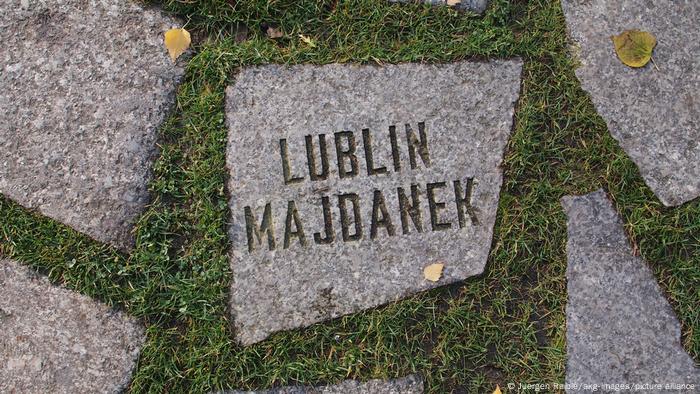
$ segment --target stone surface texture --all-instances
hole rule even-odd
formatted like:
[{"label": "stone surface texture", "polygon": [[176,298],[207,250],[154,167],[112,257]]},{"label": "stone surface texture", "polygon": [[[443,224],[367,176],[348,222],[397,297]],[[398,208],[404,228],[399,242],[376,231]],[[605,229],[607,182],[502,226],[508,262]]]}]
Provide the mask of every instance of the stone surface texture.
[{"label": "stone surface texture", "polygon": [[[675,206],[700,196],[700,55],[700,1],[694,0],[563,0],[562,4],[574,50],[581,63],[576,73],[584,89],[589,92],[597,110],[607,123],[611,133],[636,164],[647,184],[666,206]],[[636,29],[650,32],[656,36],[658,43],[653,53],[653,62],[640,69],[627,67],[616,56],[611,37],[629,29]]]},{"label": "stone surface texture", "polygon": [[75,292],[51,284],[48,279],[12,260],[0,260],[0,393],[121,393],[127,387],[141,347],[145,339],[143,327],[133,319],[126,316]]},{"label": "stone surface texture", "polygon": [[645,261],[634,255],[623,228],[621,219],[602,190],[582,196],[564,197],[561,201],[568,217],[567,270],[568,288],[567,321],[567,357],[566,384],[661,384],[663,388],[644,392],[680,392],[677,390],[665,390],[665,384],[694,384],[696,389],[700,386],[700,369],[696,368],[692,359],[683,349],[680,342],[680,324]]},{"label": "stone surface texture", "polygon": [[[441,65],[409,64],[378,66],[337,65],[315,66],[268,66],[244,69],[227,92],[227,117],[229,128],[227,159],[229,170],[233,280],[230,303],[239,342],[247,345],[259,341],[276,331],[308,326],[313,323],[384,304],[423,290],[459,281],[482,272],[489,253],[502,178],[500,166],[511,130],[514,108],[520,88],[521,60],[484,62],[463,62]],[[344,240],[341,228],[340,194],[358,193],[363,233],[359,240]],[[360,175],[340,179],[335,141],[340,131],[354,131]],[[265,234],[251,253],[244,207],[251,207],[256,225],[261,226],[265,207],[269,202],[277,247],[271,251]],[[320,133],[326,135],[329,175],[325,181],[310,181],[304,136],[311,135],[318,170],[320,166]],[[398,187],[411,199],[411,184],[417,185],[423,233],[407,218],[408,235],[404,232],[399,207]],[[465,215],[464,225],[459,227],[453,181],[461,181],[461,191],[466,192],[468,178],[473,178],[471,201],[478,222]],[[392,236],[386,227],[379,227],[373,240],[370,223],[375,211],[381,220],[379,205],[374,203],[377,191],[384,195],[387,210],[396,232]],[[289,201],[295,202],[306,237],[306,246],[293,237],[287,248],[284,244],[285,227],[294,230],[293,217],[288,214]],[[436,203],[446,204],[436,209],[435,222],[451,222],[450,229],[433,230],[426,184],[445,182],[445,187],[434,192]],[[324,234],[323,196],[328,197],[335,241],[330,244],[316,244],[314,233]],[[424,140],[419,135],[422,121],[428,143],[429,165],[415,154],[416,169],[411,168],[409,145]],[[385,174],[369,175],[362,129],[369,129],[375,167],[386,167]],[[286,139],[291,176],[306,176],[303,181],[285,185],[280,140]],[[435,283],[424,280],[423,267],[436,262],[445,263],[442,279]],[[354,233],[353,203],[347,202],[349,234]],[[390,127],[395,124],[398,157],[392,154]],[[414,138],[406,138],[406,124],[410,124]],[[348,140],[340,138],[341,149],[348,149]],[[395,172],[395,158],[400,159],[401,171]]]},{"label": "stone surface texture", "polygon": [[[488,6],[491,0],[463,0],[458,3],[450,6],[456,9],[460,10],[471,11],[479,14],[484,12]],[[424,3],[432,5],[446,5],[451,4],[446,0],[389,0],[390,2],[397,3]]]},{"label": "stone surface texture", "polygon": [[365,383],[352,380],[345,381],[336,385],[332,385],[316,387],[312,387],[292,386],[260,391],[236,391],[228,392],[228,394],[421,394],[424,392],[423,381],[419,376],[411,375],[406,377],[394,380],[371,380]]},{"label": "stone surface texture", "polygon": [[148,200],[147,184],[156,148],[156,133],[174,99],[176,84],[183,74],[183,68],[172,64],[163,43],[163,32],[179,23],[153,9],[145,9],[130,1],[114,0],[34,0],[28,1],[0,0],[0,87],[0,192],[19,203],[60,221],[99,240],[127,250],[132,244],[131,228]]}]

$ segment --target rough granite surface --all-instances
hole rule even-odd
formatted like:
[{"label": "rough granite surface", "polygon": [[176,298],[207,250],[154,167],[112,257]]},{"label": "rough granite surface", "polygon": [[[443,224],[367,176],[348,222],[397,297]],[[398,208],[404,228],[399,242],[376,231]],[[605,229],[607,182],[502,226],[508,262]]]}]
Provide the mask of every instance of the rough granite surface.
[{"label": "rough granite surface", "polygon": [[[471,11],[479,14],[484,12],[488,6],[491,0],[463,0],[451,7],[460,10]],[[424,3],[432,5],[448,5],[448,0],[389,0],[390,2],[397,3]]]},{"label": "rough granite surface", "polygon": [[[692,359],[683,349],[680,342],[680,324],[645,261],[634,255],[617,213],[603,191],[599,191],[582,196],[562,198],[561,202],[568,216],[567,269],[568,289],[567,320],[567,359],[566,384],[661,384],[645,392],[680,392],[665,389],[665,384],[694,384],[696,391],[700,384],[700,369],[696,368]],[[569,393],[578,391],[570,388]]]},{"label": "rough granite surface", "polygon": [[260,391],[231,391],[226,393],[231,394],[422,394],[424,390],[422,378],[416,375],[411,375],[406,377],[394,380],[371,380],[364,383],[353,380],[348,380],[336,385],[313,387],[292,386]]},{"label": "rough granite surface", "polygon": [[[700,196],[700,55],[700,0],[563,0],[562,4],[570,35],[581,64],[576,73],[584,89],[589,93],[598,112],[607,122],[610,132],[636,164],[647,184],[666,206],[676,206]],[[627,29],[635,29],[647,31],[655,35],[658,43],[653,53],[653,62],[640,69],[628,67],[617,58],[611,38]]]},{"label": "rough granite surface", "polygon": [[[511,130],[514,108],[520,88],[521,60],[464,62],[440,65],[408,64],[380,66],[333,65],[319,66],[268,66],[244,69],[227,92],[227,117],[229,129],[227,156],[232,223],[230,227],[233,280],[230,303],[238,341],[247,345],[264,339],[273,332],[307,326],[314,323],[387,303],[417,292],[451,283],[482,273],[489,252],[502,178],[500,164]],[[320,133],[324,135],[328,159],[326,179],[311,181],[306,148],[309,135],[317,174],[322,174]],[[337,150],[350,151],[350,139],[355,138],[355,158],[359,168],[357,175],[341,177]],[[438,262],[446,264],[442,278],[435,283],[424,280],[423,267]],[[454,182],[458,180],[461,199],[470,202],[471,208],[461,204],[463,214],[460,226]],[[274,246],[270,251],[269,231],[262,231],[268,203]],[[281,142],[286,140],[289,185],[285,181]],[[352,159],[340,155],[344,173],[352,172]],[[409,206],[420,206],[411,211],[423,225],[420,233],[409,212]],[[400,211],[398,187],[403,189],[407,202]],[[427,140],[427,161],[416,146]],[[382,173],[369,175],[368,152],[372,152],[372,168]],[[429,207],[428,184],[432,184],[434,210]],[[471,198],[466,198],[469,178],[473,178]],[[333,228],[326,232],[325,211]],[[354,194],[359,198],[357,206],[346,196]],[[416,187],[417,203],[412,198],[412,185]],[[250,208],[251,221],[246,219],[246,207]],[[343,220],[341,197],[347,214]],[[390,137],[394,125],[395,145]],[[361,219],[354,220],[354,207]],[[415,168],[410,163],[413,151]]]},{"label": "rough granite surface", "polygon": [[163,32],[179,23],[155,10],[122,0],[0,0],[0,158],[0,193],[25,206],[64,223],[100,241],[108,242],[124,250],[133,245],[132,227],[148,200],[147,184],[156,148],[156,131],[174,100],[176,85],[183,74],[183,67],[173,65],[163,44]]},{"label": "rough granite surface", "polygon": [[14,261],[0,259],[0,393],[118,393],[126,389],[145,337],[143,327],[133,319],[126,316],[75,292],[53,285],[44,277]]}]

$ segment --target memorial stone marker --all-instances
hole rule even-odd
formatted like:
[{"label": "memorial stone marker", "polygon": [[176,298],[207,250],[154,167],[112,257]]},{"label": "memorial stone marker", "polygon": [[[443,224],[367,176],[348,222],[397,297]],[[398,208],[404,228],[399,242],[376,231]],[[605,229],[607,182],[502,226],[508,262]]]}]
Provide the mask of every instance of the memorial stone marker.
[{"label": "memorial stone marker", "polygon": [[134,320],[86,297],[61,287],[54,286],[44,277],[14,261],[0,259],[0,393],[119,393],[127,388],[142,345],[145,339],[143,327]]},{"label": "memorial stone marker", "polygon": [[[245,345],[260,341],[275,331],[291,329],[386,303],[414,293],[481,274],[489,252],[502,178],[500,164],[511,129],[520,84],[521,60],[503,60],[434,65],[412,64],[377,66],[338,65],[316,66],[268,66],[244,69],[227,92],[228,143],[227,162],[230,171],[232,263],[231,307],[239,341]],[[445,263],[442,279],[436,283],[425,281],[422,268],[436,262]]]},{"label": "memorial stone marker", "polygon": [[[693,392],[700,387],[700,371],[680,344],[680,324],[645,261],[634,255],[617,213],[602,190],[583,196],[562,198],[562,204],[568,216],[567,269],[568,290],[567,317],[567,360],[566,383],[571,386],[568,392],[580,392],[576,385],[615,384],[631,386],[627,391],[664,392]],[[648,384],[648,390],[633,389],[635,384]],[[606,393],[620,390],[602,390]],[[691,391],[688,385],[695,385]]]},{"label": "memorial stone marker", "polygon": [[151,8],[143,8],[128,0],[101,0],[97,1],[61,0],[26,1],[0,0],[0,133],[0,193],[27,207],[35,209],[99,240],[127,250],[132,244],[131,228],[148,200],[147,184],[155,148],[156,131],[174,100],[175,87],[183,72],[183,67],[173,65],[163,45],[162,32],[179,23]]},{"label": "memorial stone marker", "polygon": [[422,394],[424,391],[422,378],[415,375],[411,375],[400,379],[392,380],[371,380],[367,382],[361,382],[353,380],[348,380],[338,384],[318,387],[312,387],[292,386],[260,391],[238,391],[228,392],[228,394]]},{"label": "memorial stone marker", "polygon": [[[612,135],[636,164],[646,182],[662,203],[668,206],[675,206],[700,196],[700,55],[700,1],[657,0],[653,1],[625,0],[563,0],[562,4],[568,27],[580,64],[576,71],[584,89],[589,92],[596,109],[605,120]],[[640,69],[631,68],[623,64],[617,57],[610,37],[628,29],[636,29],[646,31],[656,36],[657,44],[652,56],[653,62]]]}]

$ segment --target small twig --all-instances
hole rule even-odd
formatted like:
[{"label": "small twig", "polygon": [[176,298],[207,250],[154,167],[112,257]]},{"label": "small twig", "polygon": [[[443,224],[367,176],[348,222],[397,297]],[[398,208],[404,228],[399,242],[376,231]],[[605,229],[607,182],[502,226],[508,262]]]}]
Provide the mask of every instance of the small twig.
[{"label": "small twig", "polygon": [[654,57],[650,57],[650,59],[654,67],[657,71],[660,71],[659,67],[658,67],[653,58]]}]

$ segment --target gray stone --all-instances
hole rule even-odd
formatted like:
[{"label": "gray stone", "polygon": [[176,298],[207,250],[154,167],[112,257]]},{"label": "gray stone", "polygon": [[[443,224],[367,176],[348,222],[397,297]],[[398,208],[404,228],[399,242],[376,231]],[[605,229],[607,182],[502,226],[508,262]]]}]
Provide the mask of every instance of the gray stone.
[{"label": "gray stone", "polygon": [[166,115],[166,110],[173,104],[176,84],[184,72],[182,67],[173,65],[163,44],[163,33],[178,22],[157,12],[124,0],[34,0],[28,1],[0,0],[0,100],[0,192],[19,203],[60,221],[96,239],[127,250],[133,243],[132,227],[148,200],[147,184],[156,148],[156,131]]},{"label": "gray stone", "polygon": [[[649,384],[647,392],[688,392],[693,390],[666,389],[666,384],[685,384],[700,388],[700,371],[680,344],[680,325],[645,261],[634,255],[622,226],[622,222],[602,190],[579,197],[564,197],[561,202],[568,216],[567,271],[568,286],[567,323],[567,349],[568,355],[566,379],[570,392],[578,391],[575,385],[614,384],[628,385]],[[609,388],[598,390],[604,392],[619,392]]]},{"label": "gray stone", "polygon": [[[581,64],[576,73],[584,89],[589,92],[599,113],[606,121],[611,133],[636,164],[646,182],[662,203],[668,206],[675,206],[700,196],[700,55],[700,2],[695,0],[563,0],[562,4],[571,37]],[[623,64],[617,57],[610,37],[627,29],[637,29],[647,31],[655,35],[658,42],[653,54],[654,63],[640,69],[631,68]]]},{"label": "gray stone", "polygon": [[353,380],[347,380],[336,385],[313,387],[292,386],[260,391],[233,391],[228,394],[422,394],[424,391],[422,378],[415,375],[411,375],[406,377],[394,380],[371,380],[364,383]]},{"label": "gray stone", "polygon": [[144,341],[144,328],[134,320],[86,297],[61,287],[51,285],[47,279],[11,260],[0,260],[0,393],[112,393],[121,392],[127,387],[141,347]]},{"label": "gray stone", "polygon": [[[423,290],[459,281],[482,272],[489,252],[502,178],[499,166],[511,130],[514,108],[520,85],[521,64],[520,60],[462,63],[438,65],[410,64],[382,66],[331,65],[323,66],[272,66],[244,69],[227,92],[227,116],[230,129],[226,162],[230,170],[232,263],[231,308],[240,343],[249,344],[265,339],[272,332],[306,326],[313,323],[384,304]],[[326,136],[328,170],[324,180],[311,181],[308,169],[305,136],[312,140],[317,173],[321,174],[320,133]],[[357,175],[340,178],[336,142],[342,151],[348,151],[352,133],[356,145]],[[439,261],[445,264],[443,278],[437,283],[425,281],[422,268]],[[275,245],[271,249],[267,232],[256,233],[269,203]],[[422,232],[418,232],[410,213],[413,184],[416,188]],[[352,195],[358,195],[361,235],[357,236]],[[281,140],[286,141],[289,174],[287,183],[284,177]],[[454,181],[459,181],[462,214],[459,218]],[[405,221],[400,213],[398,187],[403,189]],[[435,215],[431,215],[427,190],[429,183],[432,190]],[[352,159],[344,158],[344,172],[352,173]],[[302,243],[295,217],[295,208],[305,235]],[[323,214],[327,209],[332,230],[327,232]],[[370,155],[373,168],[382,173],[368,176]],[[345,206],[346,218],[342,218],[341,199]],[[381,209],[385,205],[390,227]],[[365,149],[365,133],[371,148]],[[246,207],[250,208],[250,219],[246,220]],[[392,145],[391,129],[397,137]],[[465,197],[471,185],[471,199]]]},{"label": "gray stone", "polygon": [[[454,8],[459,10],[470,11],[481,14],[485,11],[489,4],[491,0],[461,0],[460,2],[450,6]],[[396,3],[424,3],[432,5],[446,5],[451,4],[446,0],[389,0],[389,2]]]}]

